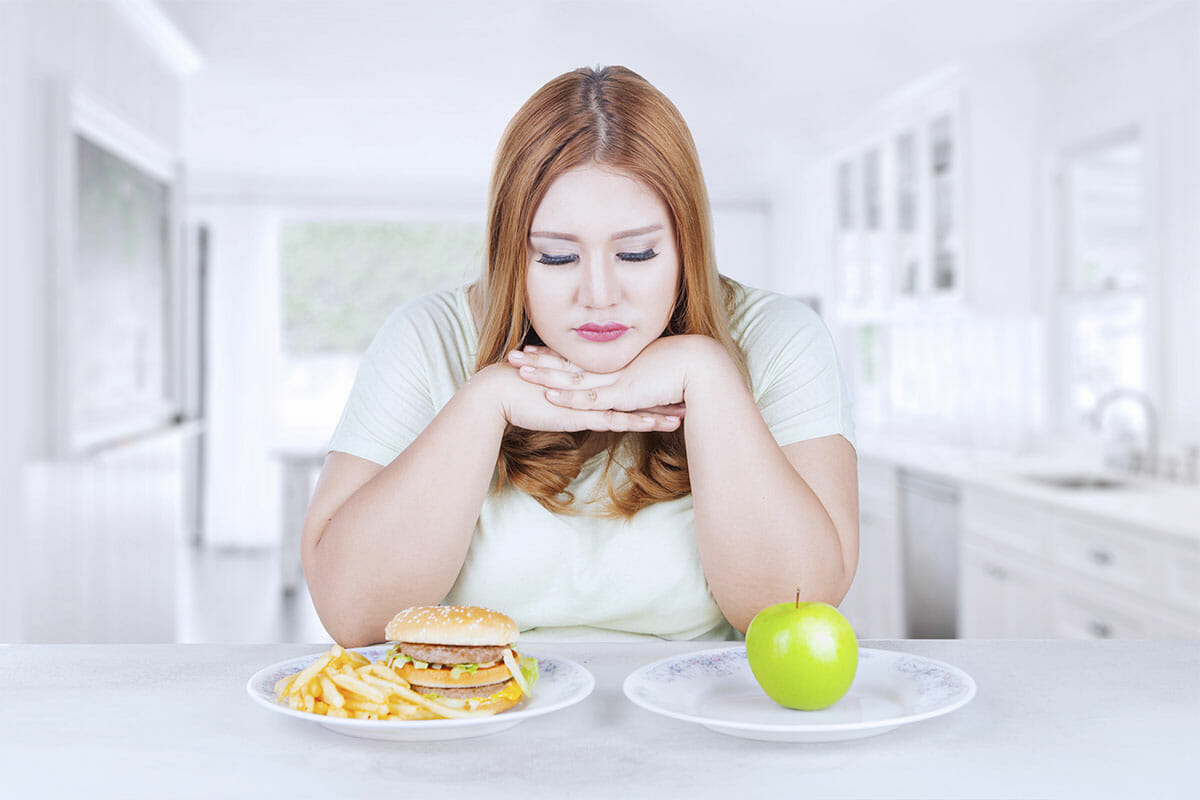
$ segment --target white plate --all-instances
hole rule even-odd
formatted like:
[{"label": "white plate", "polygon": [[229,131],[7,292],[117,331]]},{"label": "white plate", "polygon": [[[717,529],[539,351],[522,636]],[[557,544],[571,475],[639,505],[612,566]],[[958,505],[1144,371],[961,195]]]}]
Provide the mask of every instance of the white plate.
[{"label": "white plate", "polygon": [[652,712],[699,724],[721,733],[751,739],[804,742],[844,740],[881,734],[902,725],[946,714],[964,705],[976,694],[974,679],[961,670],[943,662],[901,652],[860,648],[858,670],[848,694],[831,707],[817,711],[790,710],[775,703],[760,689],[749,667],[744,645],[689,653],[648,664],[631,673],[624,682],[624,692],[632,702]]},{"label": "white plate", "polygon": [[[364,738],[400,741],[423,741],[465,738],[492,734],[512,727],[527,719],[559,710],[579,702],[588,696],[594,688],[594,679],[589,671],[577,663],[561,658],[540,656],[521,649],[523,655],[534,655],[537,659],[540,673],[530,695],[520,705],[494,716],[468,719],[402,720],[370,720],[342,719],[295,710],[278,702],[273,688],[280,678],[300,671],[314,661],[320,654],[299,657],[265,667],[249,679],[246,687],[251,698],[270,710],[318,724],[343,734]],[[380,660],[390,648],[387,644],[354,649],[372,661]]]}]

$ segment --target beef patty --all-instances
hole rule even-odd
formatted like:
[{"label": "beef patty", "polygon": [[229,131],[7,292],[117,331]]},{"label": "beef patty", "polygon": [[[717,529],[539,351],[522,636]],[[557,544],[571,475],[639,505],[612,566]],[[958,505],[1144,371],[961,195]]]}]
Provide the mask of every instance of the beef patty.
[{"label": "beef patty", "polygon": [[418,661],[447,665],[466,664],[485,664],[500,660],[506,647],[496,646],[456,646],[400,642],[399,649],[402,653]]},{"label": "beef patty", "polygon": [[501,690],[508,683],[513,681],[509,680],[480,686],[463,688],[438,686],[432,687],[425,687],[415,683],[412,684],[412,689],[420,695],[435,694],[450,698],[469,699],[487,697]]}]

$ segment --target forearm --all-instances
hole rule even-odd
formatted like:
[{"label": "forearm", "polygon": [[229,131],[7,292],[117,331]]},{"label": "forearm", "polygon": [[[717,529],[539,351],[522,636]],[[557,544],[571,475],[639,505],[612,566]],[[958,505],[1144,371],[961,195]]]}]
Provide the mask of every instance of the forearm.
[{"label": "forearm", "polygon": [[315,605],[325,625],[342,644],[358,645],[381,640],[385,624],[395,612],[408,606],[439,603],[448,593],[463,564],[483,501],[489,488],[506,422],[489,390],[473,380],[461,389],[408,448],[345,501],[314,540],[305,559],[306,576]]},{"label": "forearm", "polygon": [[763,420],[739,372],[723,350],[707,349],[689,374],[685,395],[687,410],[685,432],[700,557],[714,597],[726,618],[741,631],[759,609],[792,597],[798,586],[804,598],[837,604],[846,591],[850,576],[842,540],[832,519],[819,497],[790,463]]}]

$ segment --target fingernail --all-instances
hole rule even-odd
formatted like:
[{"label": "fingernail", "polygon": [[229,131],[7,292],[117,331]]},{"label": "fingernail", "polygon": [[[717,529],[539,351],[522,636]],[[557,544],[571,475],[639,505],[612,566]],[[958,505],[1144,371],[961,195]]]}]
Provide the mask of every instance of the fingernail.
[{"label": "fingernail", "polygon": [[643,422],[648,423],[653,423],[655,419],[651,416],[642,416],[641,418]]},{"label": "fingernail", "polygon": [[665,416],[664,418],[667,422],[672,423],[676,423],[681,419],[677,416]]},{"label": "fingernail", "polygon": [[532,374],[535,369],[532,365],[524,365],[520,367],[520,371],[525,374]]},{"label": "fingernail", "polygon": [[546,393],[548,397],[558,397],[560,394],[560,392],[556,390],[550,389]]},{"label": "fingernail", "polygon": [[518,351],[514,351],[509,354],[509,357],[515,360],[523,360],[524,354]]}]

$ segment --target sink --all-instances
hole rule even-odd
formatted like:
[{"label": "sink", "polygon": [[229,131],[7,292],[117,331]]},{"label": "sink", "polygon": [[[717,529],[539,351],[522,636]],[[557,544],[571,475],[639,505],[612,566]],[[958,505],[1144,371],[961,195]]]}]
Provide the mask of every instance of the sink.
[{"label": "sink", "polygon": [[1114,476],[1096,473],[1079,473],[1039,474],[1026,474],[1025,479],[1057,488],[1076,490],[1110,490],[1120,488],[1128,485],[1128,481]]}]

